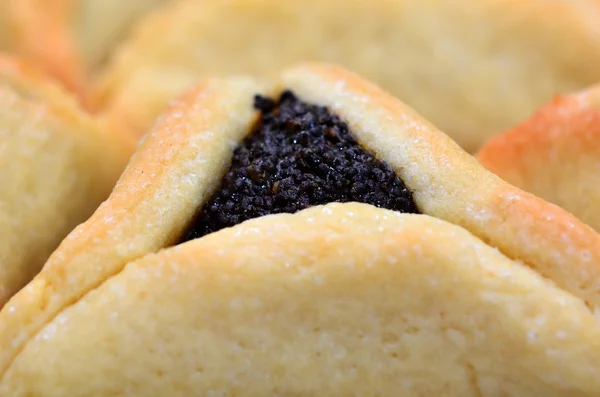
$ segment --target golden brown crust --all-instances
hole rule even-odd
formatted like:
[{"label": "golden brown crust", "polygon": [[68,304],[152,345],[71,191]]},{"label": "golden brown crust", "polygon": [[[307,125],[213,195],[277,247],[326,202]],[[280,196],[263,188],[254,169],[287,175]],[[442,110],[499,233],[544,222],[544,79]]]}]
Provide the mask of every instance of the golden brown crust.
[{"label": "golden brown crust", "polygon": [[187,396],[216,391],[227,396],[243,389],[243,395],[306,395],[307,385],[315,395],[340,396],[356,395],[531,396],[597,396],[600,391],[600,325],[582,302],[525,267],[513,262],[460,227],[423,215],[405,215],[354,202],[313,208],[298,213],[259,218],[135,261],[59,314],[31,340],[0,381],[0,396],[78,396],[117,395],[126,390],[130,396]]},{"label": "golden brown crust", "polygon": [[0,307],[38,272],[50,254],[75,225],[85,220],[108,195],[125,164],[132,148],[102,132],[100,125],[87,116],[77,107],[76,102],[51,82],[37,69],[19,60],[0,56],[0,129],[3,135],[0,157],[1,176],[0,209]]},{"label": "golden brown crust", "polygon": [[558,205],[566,209],[597,230],[600,230],[600,211],[597,206],[600,201],[600,113],[600,86],[596,86],[579,93],[570,95],[560,95],[534,113],[529,119],[487,143],[478,155],[479,161],[490,170],[510,183]]},{"label": "golden brown crust", "polygon": [[486,170],[472,157],[464,152],[449,138],[402,103],[351,73],[332,66],[314,64],[297,66],[282,73],[275,88],[267,89],[246,79],[208,80],[173,103],[141,145],[110,198],[91,218],[72,233],[50,259],[41,273],[0,312],[0,344],[9,347],[0,353],[0,372],[4,371],[30,339],[62,310],[118,272],[129,262],[173,243],[197,210],[208,198],[227,168],[232,151],[248,132],[255,115],[251,105],[252,95],[258,92],[275,93],[284,87],[293,89],[303,100],[327,106],[346,121],[358,141],[391,165],[413,193],[418,206],[425,213],[460,225],[513,259],[521,261],[586,303],[594,310],[600,306],[600,297],[595,287],[600,277],[600,236],[563,210],[507,184]]},{"label": "golden brown crust", "polygon": [[474,151],[487,139],[516,123],[557,92],[580,89],[600,79],[600,25],[600,4],[595,0],[527,0],[442,1],[436,0],[307,0],[303,1],[245,0],[205,1],[185,0],[146,19],[128,42],[124,44],[93,91],[93,107],[125,122],[137,136],[146,132],[155,117],[163,111],[165,103],[200,78],[216,74],[247,73],[267,76],[300,61],[322,61],[338,63],[372,80],[415,108],[469,151]]}]

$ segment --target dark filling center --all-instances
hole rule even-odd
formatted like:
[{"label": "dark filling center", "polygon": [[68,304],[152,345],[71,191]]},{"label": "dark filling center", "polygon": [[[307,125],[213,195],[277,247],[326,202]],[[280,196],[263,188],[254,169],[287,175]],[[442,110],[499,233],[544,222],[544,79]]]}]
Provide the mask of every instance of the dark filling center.
[{"label": "dark filling center", "polygon": [[360,202],[405,213],[419,213],[410,192],[387,164],[378,160],[359,145],[350,133],[347,125],[324,107],[304,103],[287,90],[282,94],[277,102],[263,96],[256,96],[254,105],[262,114],[253,131],[239,146],[234,153],[231,166],[224,178],[220,188],[203,207],[191,230],[184,237],[182,241],[191,240],[250,219],[276,213],[294,213],[307,207],[334,202]]}]

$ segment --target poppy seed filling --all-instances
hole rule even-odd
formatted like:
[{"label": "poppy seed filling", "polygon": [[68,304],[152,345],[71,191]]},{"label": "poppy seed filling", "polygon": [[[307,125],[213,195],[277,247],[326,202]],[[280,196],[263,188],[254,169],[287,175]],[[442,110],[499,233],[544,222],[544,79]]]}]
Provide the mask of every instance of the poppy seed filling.
[{"label": "poppy seed filling", "polygon": [[234,151],[231,166],[222,181],[220,188],[206,203],[182,241],[191,240],[250,219],[276,213],[294,213],[308,207],[335,202],[360,202],[405,213],[420,213],[411,194],[402,181],[386,163],[378,160],[358,144],[351,134],[347,125],[324,107],[304,103],[289,91],[284,91],[277,101],[256,95],[254,107],[262,113],[252,132]]}]

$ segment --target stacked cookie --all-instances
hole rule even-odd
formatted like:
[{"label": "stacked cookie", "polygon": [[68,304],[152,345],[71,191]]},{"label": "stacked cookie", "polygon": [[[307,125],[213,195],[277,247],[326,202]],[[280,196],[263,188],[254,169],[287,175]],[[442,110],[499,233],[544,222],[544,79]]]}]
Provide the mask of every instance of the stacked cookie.
[{"label": "stacked cookie", "polygon": [[518,2],[414,1],[278,2],[266,0],[205,0],[106,2],[5,0],[0,42],[12,55],[0,62],[2,198],[0,261],[0,316],[0,396],[378,395],[385,396],[600,396],[600,325],[596,316],[600,301],[600,238],[595,210],[595,143],[597,90],[583,88],[600,80],[600,4],[594,1]]}]

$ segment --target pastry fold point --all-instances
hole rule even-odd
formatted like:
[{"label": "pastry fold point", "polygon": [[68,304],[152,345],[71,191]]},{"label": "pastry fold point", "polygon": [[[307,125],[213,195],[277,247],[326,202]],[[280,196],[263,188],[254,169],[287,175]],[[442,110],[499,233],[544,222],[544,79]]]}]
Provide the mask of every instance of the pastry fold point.
[{"label": "pastry fold point", "polygon": [[2,134],[2,146],[0,152],[0,204],[0,308],[15,293],[32,279],[64,237],[78,224],[86,220],[109,194],[125,165],[133,148],[131,143],[112,136],[98,123],[79,109],[77,102],[36,68],[21,60],[7,57],[0,57],[0,130]]},{"label": "pastry fold point", "polygon": [[479,161],[490,170],[510,183],[564,208],[595,229],[600,230],[600,156],[600,84],[573,94],[561,94],[532,114],[529,118],[505,133],[489,141],[478,154]]},{"label": "pastry fold point", "polygon": [[[360,390],[421,394],[449,384],[455,396],[502,390],[508,395],[598,396],[598,326],[594,313],[600,305],[597,283],[600,278],[600,235],[567,212],[501,180],[415,111],[365,79],[335,65],[308,63],[288,68],[262,82],[246,77],[208,78],[173,101],[143,139],[111,195],[88,220],[74,230],[48,260],[41,273],[0,311],[0,395],[72,395],[109,394],[126,389],[141,395],[169,395],[192,390],[251,391],[255,394],[299,393],[314,380],[315,393],[347,395]],[[283,92],[291,92],[305,104],[294,109],[314,109],[280,125],[293,136],[294,145],[322,133],[335,142],[344,127],[362,149],[390,168],[406,187],[420,214],[401,214],[363,203],[329,204],[293,214],[261,216],[181,244],[182,239],[223,188],[249,138],[276,115],[269,112]],[[326,164],[326,155],[299,160],[299,166]],[[287,189],[283,179],[276,186],[269,180],[264,183],[272,193]],[[248,180],[262,177],[248,166]],[[271,376],[268,380],[254,376],[256,370]],[[243,197],[239,204],[257,206]],[[337,118],[333,123],[325,111]]]}]

